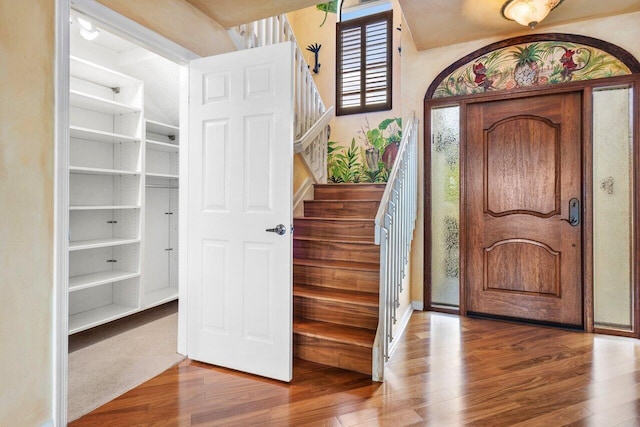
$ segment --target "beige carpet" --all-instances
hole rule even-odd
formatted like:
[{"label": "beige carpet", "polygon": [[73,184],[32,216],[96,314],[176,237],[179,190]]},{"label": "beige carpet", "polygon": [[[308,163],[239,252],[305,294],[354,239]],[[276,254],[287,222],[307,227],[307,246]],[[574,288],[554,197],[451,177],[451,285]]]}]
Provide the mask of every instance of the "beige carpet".
[{"label": "beige carpet", "polygon": [[177,340],[177,303],[173,302],[102,326],[70,336],[69,341],[68,421],[76,419],[157,375],[185,358],[176,352]]}]

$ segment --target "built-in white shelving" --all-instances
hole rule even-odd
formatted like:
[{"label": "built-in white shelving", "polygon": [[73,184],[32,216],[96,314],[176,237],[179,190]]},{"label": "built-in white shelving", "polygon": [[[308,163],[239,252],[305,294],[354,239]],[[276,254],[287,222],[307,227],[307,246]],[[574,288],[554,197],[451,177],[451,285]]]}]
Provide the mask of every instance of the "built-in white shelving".
[{"label": "built-in white shelving", "polygon": [[139,205],[104,205],[86,206],[88,205],[82,206],[75,205],[68,208],[72,211],[93,210],[124,210],[135,209],[139,209],[142,207]]},{"label": "built-in white shelving", "polygon": [[142,295],[142,307],[149,308],[178,298],[178,278],[177,274],[178,262],[178,190],[179,172],[178,167],[179,157],[179,128],[173,125],[151,120],[145,120],[146,138],[146,160],[145,175],[146,179],[145,200],[146,204],[145,217],[146,241],[144,259],[145,284]]},{"label": "built-in white shelving", "polygon": [[76,107],[96,112],[114,115],[118,114],[133,113],[139,113],[143,110],[139,107],[124,103],[102,98],[98,96],[71,89],[70,94],[70,104],[72,107]]},{"label": "built-in white shelving", "polygon": [[99,175],[132,175],[136,176],[141,174],[135,171],[120,170],[112,169],[94,168],[88,167],[70,166],[68,170],[72,173],[80,174]]},{"label": "built-in white shelving", "polygon": [[177,138],[179,133],[179,128],[180,127],[148,119],[145,121],[146,125],[146,129],[148,133],[160,135],[172,136]]},{"label": "built-in white shelving", "polygon": [[[69,166],[69,334],[76,333],[178,298],[178,222],[179,142],[178,109],[179,66],[148,55],[135,55],[129,50],[121,51],[121,45],[96,45],[72,34],[71,38],[69,112],[70,132]],[[152,93],[145,90],[145,79],[153,89]],[[149,120],[147,114],[161,120]]]},{"label": "built-in white shelving", "polygon": [[139,311],[138,307],[116,304],[109,304],[89,310],[70,315],[68,324],[69,334],[80,332],[91,328],[135,313]]},{"label": "built-in white shelving", "polygon": [[174,174],[152,173],[149,173],[149,172],[145,174],[148,177],[160,178],[171,179],[178,179],[180,175]]},{"label": "built-in white shelving", "polygon": [[150,308],[155,306],[160,305],[178,298],[178,287],[167,287],[161,289],[149,292],[146,293],[143,298],[143,308]]},{"label": "built-in white shelving", "polygon": [[71,138],[81,139],[98,142],[113,143],[113,144],[131,142],[139,142],[140,138],[138,137],[103,131],[88,128],[84,128],[77,126],[70,126],[70,134]]},{"label": "built-in white shelving", "polygon": [[75,333],[175,299],[178,295],[178,222],[177,218],[178,184],[179,127],[172,124],[144,119],[144,84],[141,80],[73,55],[70,59],[71,82],[70,107],[69,258],[69,333]]},{"label": "built-in white shelving", "polygon": [[78,57],[72,55],[70,58],[70,74],[75,78],[80,79],[108,88],[117,88],[133,86],[139,83],[139,80],[117,71]]},{"label": "built-in white shelving", "polygon": [[96,239],[76,241],[69,241],[69,250],[71,251],[91,249],[105,247],[110,247],[129,244],[135,243],[139,243],[140,239],[111,238],[110,238],[106,238],[102,239]]},{"label": "built-in white shelving", "polygon": [[111,270],[110,271],[94,273],[72,277],[69,280],[69,291],[72,292],[80,290],[129,279],[139,277],[141,273],[135,272]]},{"label": "built-in white shelving", "polygon": [[142,226],[144,172],[143,165],[144,122],[143,117],[143,82],[105,67],[77,57],[71,57],[70,125],[69,238],[69,332],[74,333],[121,317],[140,310]]},{"label": "built-in white shelving", "polygon": [[161,142],[152,140],[148,138],[146,139],[147,149],[170,152],[175,152],[176,154],[179,150],[179,146],[177,144]]}]

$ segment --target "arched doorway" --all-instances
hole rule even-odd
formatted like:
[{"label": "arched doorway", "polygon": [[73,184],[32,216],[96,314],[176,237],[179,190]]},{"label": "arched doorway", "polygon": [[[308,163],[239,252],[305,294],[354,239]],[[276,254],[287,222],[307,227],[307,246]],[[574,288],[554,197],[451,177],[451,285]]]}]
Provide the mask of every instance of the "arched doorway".
[{"label": "arched doorway", "polygon": [[637,290],[637,202],[634,197],[638,174],[638,103],[640,63],[625,50],[594,38],[565,34],[538,34],[501,41],[472,52],[443,71],[430,86],[425,97],[425,148],[425,307],[434,310],[530,320],[625,335],[637,336],[637,302],[633,297]]}]

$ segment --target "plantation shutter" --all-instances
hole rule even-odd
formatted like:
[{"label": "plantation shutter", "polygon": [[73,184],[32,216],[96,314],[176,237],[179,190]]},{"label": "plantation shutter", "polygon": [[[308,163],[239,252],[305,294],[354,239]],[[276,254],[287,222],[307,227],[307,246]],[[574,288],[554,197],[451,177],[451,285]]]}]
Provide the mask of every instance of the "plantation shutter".
[{"label": "plantation shutter", "polygon": [[384,12],[338,23],[337,27],[336,96],[336,115],[342,115],[366,112],[388,110],[392,108],[391,96],[392,76],[392,11]]}]

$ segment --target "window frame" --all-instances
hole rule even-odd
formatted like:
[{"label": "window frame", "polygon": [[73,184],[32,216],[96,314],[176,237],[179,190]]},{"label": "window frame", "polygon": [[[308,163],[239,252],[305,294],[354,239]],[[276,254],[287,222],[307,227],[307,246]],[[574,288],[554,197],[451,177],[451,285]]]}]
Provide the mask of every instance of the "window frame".
[{"label": "window frame", "polygon": [[[336,23],[336,77],[335,94],[336,116],[392,110],[392,103],[393,61],[393,35],[392,31],[393,23],[393,9],[349,20]],[[360,76],[360,91],[359,89],[360,100],[359,105],[346,107],[343,106],[343,99],[344,95],[342,78],[343,72],[342,67],[343,53],[342,48],[343,32],[359,28],[361,36],[360,43],[360,70],[366,70],[367,45],[366,40],[366,30],[367,26],[372,24],[384,22],[387,30],[386,39],[386,85],[385,89],[386,97],[386,102],[382,103],[367,104],[366,95],[366,90],[367,76],[366,72],[362,72]]]}]

